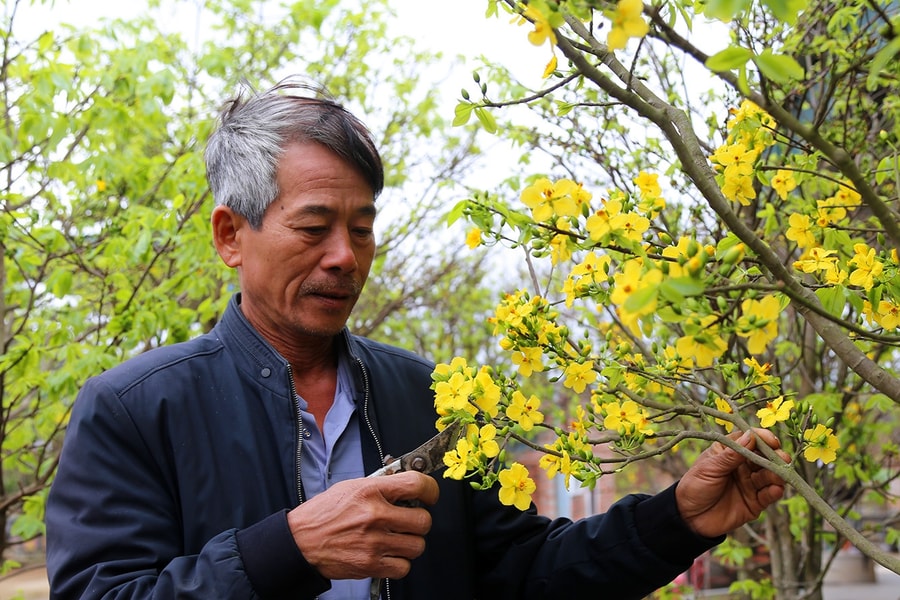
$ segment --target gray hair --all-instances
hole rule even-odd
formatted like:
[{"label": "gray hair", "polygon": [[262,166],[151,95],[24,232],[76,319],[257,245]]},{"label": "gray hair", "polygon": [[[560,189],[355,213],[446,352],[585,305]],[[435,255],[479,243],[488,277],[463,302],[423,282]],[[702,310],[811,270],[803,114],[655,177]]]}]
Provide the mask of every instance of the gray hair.
[{"label": "gray hair", "polygon": [[217,128],[208,139],[205,155],[207,179],[216,204],[227,206],[246,219],[254,229],[261,227],[264,211],[279,195],[276,179],[276,169],[285,147],[294,143],[320,143],[357,168],[371,186],[375,198],[379,195],[384,185],[383,164],[370,133],[363,123],[334,100],[321,88],[299,82],[287,80],[263,92],[250,91],[249,98],[240,92],[223,106]]}]

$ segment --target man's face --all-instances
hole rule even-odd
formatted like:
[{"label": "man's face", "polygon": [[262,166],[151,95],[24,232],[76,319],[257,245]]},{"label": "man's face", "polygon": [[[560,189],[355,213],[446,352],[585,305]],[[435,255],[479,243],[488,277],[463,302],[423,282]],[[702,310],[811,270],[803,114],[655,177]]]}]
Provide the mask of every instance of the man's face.
[{"label": "man's face", "polygon": [[260,230],[253,230],[245,221],[235,233],[239,254],[238,262],[231,265],[240,267],[243,313],[267,339],[296,344],[299,338],[334,336],[344,326],[367,278],[375,252],[373,226],[375,215],[373,191],[365,179],[356,169],[325,147],[314,143],[289,145],[278,164],[276,178],[280,195],[267,209]]}]

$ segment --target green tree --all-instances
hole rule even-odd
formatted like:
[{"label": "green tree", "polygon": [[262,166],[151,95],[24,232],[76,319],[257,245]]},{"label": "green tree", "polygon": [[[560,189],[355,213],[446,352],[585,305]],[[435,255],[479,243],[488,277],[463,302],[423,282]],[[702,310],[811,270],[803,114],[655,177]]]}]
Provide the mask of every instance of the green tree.
[{"label": "green tree", "polygon": [[[491,1],[488,14],[516,13],[531,43],[548,48],[544,88],[528,91],[489,61],[475,77],[476,95],[465,89],[456,111],[457,125],[476,117],[484,128],[518,141],[529,156],[547,155],[551,166],[516,186],[476,194],[453,213],[480,227],[486,240],[522,248],[528,257],[554,266],[529,289],[512,293],[497,309],[498,331],[518,370],[493,369],[500,403],[454,408],[443,395],[454,371],[470,375],[476,399],[487,385],[473,377],[479,370],[457,361],[435,375],[439,410],[449,419],[494,423],[507,440],[523,440],[522,421],[536,416],[535,402],[525,406],[515,392],[531,371],[549,373],[557,380],[556,395],[573,402],[568,420],[542,424],[557,434],[541,463],[547,470],[592,485],[597,478],[646,459],[681,464],[710,440],[736,446],[726,433],[760,426],[775,429],[794,459],[788,466],[770,452],[751,458],[789,481],[786,499],[733,541],[767,540],[772,559],[772,576],[747,571],[736,588],[756,598],[820,598],[823,575],[841,547],[848,543],[897,573],[900,563],[884,546],[896,542],[897,421],[900,386],[897,371],[900,314],[898,204],[900,4],[887,1],[837,3],[809,1],[609,2],[594,0]],[[539,118],[536,127],[507,115],[511,105],[527,105]],[[467,463],[471,473],[494,479],[485,456]],[[748,554],[731,543],[722,550],[738,562]],[[598,444],[611,445],[618,454],[611,460],[594,451]]]},{"label": "green tree", "polygon": [[[7,3],[0,90],[4,113],[0,141],[2,183],[0,219],[2,326],[0,333],[0,481],[0,558],[9,545],[41,534],[45,493],[52,478],[71,405],[83,380],[139,352],[199,334],[212,326],[235,287],[235,279],[219,262],[207,231],[212,202],[205,182],[202,150],[219,106],[243,80],[256,87],[272,85],[281,74],[305,74],[366,119],[384,150],[388,186],[382,198],[382,250],[355,324],[361,331],[448,355],[480,346],[478,329],[465,320],[495,301],[472,280],[486,269],[484,262],[453,250],[459,241],[447,240],[438,207],[450,197],[450,182],[479,157],[474,132],[461,129],[436,144],[437,133],[446,129],[436,90],[425,73],[429,66],[450,62],[416,49],[410,39],[394,39],[386,29],[393,15],[386,0],[359,2],[206,2],[197,18],[197,35],[161,31],[164,10],[133,19],[102,22],[86,30],[62,25],[31,39],[21,37],[19,22],[35,7],[21,0]],[[419,318],[397,326],[398,310]],[[438,263],[436,245],[451,251]],[[464,295],[453,292],[462,284],[473,291]],[[450,327],[471,328],[473,333],[446,330]]]}]

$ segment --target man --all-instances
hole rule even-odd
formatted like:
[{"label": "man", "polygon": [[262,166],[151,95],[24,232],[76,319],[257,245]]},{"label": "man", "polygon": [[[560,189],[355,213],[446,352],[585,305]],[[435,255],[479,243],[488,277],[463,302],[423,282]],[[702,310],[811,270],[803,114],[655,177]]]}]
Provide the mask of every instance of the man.
[{"label": "man", "polygon": [[[694,557],[721,541],[723,534],[754,518],[783,494],[783,481],[720,445],[709,449],[676,485],[656,496],[634,495],[621,500],[608,513],[577,522],[549,519],[500,504],[495,492],[476,492],[466,483],[409,472],[367,479],[388,454],[399,457],[434,434],[431,363],[411,353],[351,335],[344,326],[364,284],[374,256],[375,199],[383,187],[382,162],[368,132],[359,121],[331,100],[303,96],[297,87],[288,84],[229,102],[206,149],[207,174],[216,203],[212,216],[213,241],[224,263],[238,270],[241,290],[213,330],[195,340],[145,353],[87,382],[76,400],[57,475],[47,503],[47,558],[52,598],[315,598],[369,599],[369,580],[385,578],[380,594],[383,599],[641,598],[688,568]],[[776,449],[779,443],[770,433],[745,434],[739,443],[754,451],[758,438]]]}]

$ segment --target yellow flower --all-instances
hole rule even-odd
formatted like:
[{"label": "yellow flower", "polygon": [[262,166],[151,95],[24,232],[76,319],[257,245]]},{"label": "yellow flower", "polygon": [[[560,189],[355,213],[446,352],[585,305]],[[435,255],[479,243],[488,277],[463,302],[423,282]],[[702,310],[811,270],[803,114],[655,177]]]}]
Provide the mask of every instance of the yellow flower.
[{"label": "yellow flower", "polygon": [[521,463],[515,462],[509,468],[501,471],[498,476],[501,487],[499,494],[499,498],[502,504],[509,506],[513,505],[520,510],[527,510],[531,504],[531,495],[535,492],[536,486],[534,482],[529,476],[528,470]]},{"label": "yellow flower", "polygon": [[479,449],[486,457],[491,458],[498,456],[500,449],[498,442],[495,439],[497,431],[495,425],[488,423],[480,428],[479,432],[478,445]]},{"label": "yellow flower", "polygon": [[541,46],[548,40],[555,45],[556,41],[556,37],[552,27],[547,16],[533,6],[529,5],[525,9],[523,16],[532,22],[535,29],[528,34],[529,42],[536,46]]},{"label": "yellow flower", "polygon": [[843,182],[833,197],[835,200],[835,205],[842,206],[846,208],[854,208],[860,206],[861,196],[849,182]]},{"label": "yellow flower", "polygon": [[523,190],[520,197],[523,203],[532,209],[532,216],[536,222],[549,222],[553,216],[574,216],[578,215],[578,205],[576,201],[570,194],[574,182],[567,180],[561,180],[555,184],[546,178],[542,178]]},{"label": "yellow flower", "polygon": [[564,372],[565,379],[564,386],[578,393],[583,392],[587,385],[592,384],[597,378],[597,374],[593,367],[593,361],[586,361],[582,363],[572,362],[566,365]]},{"label": "yellow flower", "polygon": [[571,236],[563,232],[570,231],[570,226],[568,222],[563,220],[556,221],[556,228],[561,232],[550,238],[551,258],[551,262],[554,266],[567,261],[572,257],[572,247],[574,244]]},{"label": "yellow flower", "polygon": [[506,415],[520,426],[525,431],[530,431],[537,424],[543,423],[544,416],[538,409],[540,405],[540,400],[534,395],[527,399],[521,391],[517,390],[513,392],[510,404],[506,409]]},{"label": "yellow flower", "polygon": [[621,235],[625,238],[633,241],[640,242],[642,238],[642,234],[649,229],[650,221],[645,217],[633,212],[618,214],[610,220],[610,228],[612,232]]},{"label": "yellow flower", "polygon": [[780,169],[770,181],[771,186],[782,200],[786,199],[789,192],[796,188],[797,184],[791,171]]},{"label": "yellow flower", "polygon": [[649,31],[649,27],[642,17],[643,4],[642,0],[619,0],[615,11],[608,15],[612,24],[607,40],[607,44],[610,50],[624,49],[629,38],[634,37],[644,37]]},{"label": "yellow flower", "polygon": [[660,185],[658,183],[658,175],[640,171],[634,182],[638,187],[643,196],[657,197],[662,193]]},{"label": "yellow flower", "polygon": [[738,178],[742,176],[752,176],[753,172],[753,165],[759,153],[755,150],[748,149],[746,145],[742,143],[734,143],[720,146],[713,155],[712,159],[724,168],[724,174],[726,178]]},{"label": "yellow flower", "polygon": [[850,259],[849,264],[858,267],[850,273],[849,282],[852,285],[863,287],[867,292],[873,287],[875,279],[882,273],[884,266],[882,262],[876,259],[876,254],[875,249],[869,247],[863,243],[854,244],[854,257]]},{"label": "yellow flower", "polygon": [[487,366],[482,366],[475,378],[475,386],[473,390],[474,400],[475,404],[480,411],[492,418],[498,414],[499,410],[499,403],[501,396],[501,389],[494,381],[490,374],[490,370]]},{"label": "yellow flower", "polygon": [[715,359],[722,355],[727,349],[727,345],[718,333],[718,329],[712,325],[717,318],[714,314],[700,320],[700,326],[696,332],[678,338],[675,345],[677,353],[682,357],[693,359],[697,367],[708,367],[712,365]]},{"label": "yellow flower", "polygon": [[826,250],[817,246],[811,248],[802,255],[793,265],[795,269],[808,273],[813,273],[817,271],[824,271],[828,272],[836,268],[837,257],[833,256],[837,252],[834,250]]},{"label": "yellow flower", "polygon": [[836,223],[846,217],[846,209],[838,198],[834,196],[825,200],[817,202],[817,212],[818,216],[817,221],[820,227]]},{"label": "yellow flower", "polygon": [[748,349],[751,354],[759,354],[765,351],[767,344],[777,336],[777,317],[781,310],[781,304],[775,296],[769,295],[760,300],[752,299],[744,300],[742,304],[742,315],[736,323],[737,334],[742,337],[748,338]]},{"label": "yellow flower", "polygon": [[803,439],[809,444],[804,451],[804,458],[810,462],[815,462],[819,460],[826,464],[833,462],[836,458],[836,451],[840,448],[840,444],[837,438],[833,433],[832,429],[828,428],[821,424],[817,424],[814,429],[806,429],[803,434]]},{"label": "yellow flower", "polygon": [[552,478],[558,473],[564,475],[564,480],[566,488],[568,489],[572,472],[572,464],[570,454],[564,450],[561,450],[550,445],[546,445],[545,447],[560,453],[561,457],[554,454],[545,453],[541,458],[538,466],[546,471],[548,478]]},{"label": "yellow flower", "polygon": [[543,354],[541,347],[520,347],[512,356],[512,362],[517,365],[519,374],[525,377],[530,377],[533,372],[541,372],[544,368],[542,361]]},{"label": "yellow flower", "polygon": [[724,182],[721,188],[724,196],[730,200],[739,202],[743,206],[749,206],[752,199],[756,198],[756,192],[753,186],[753,180],[750,176],[738,175],[730,175],[726,174]]},{"label": "yellow flower", "polygon": [[[721,412],[733,414],[733,410],[730,404],[722,398],[716,397],[715,400],[716,408]],[[722,419],[716,418],[715,423],[725,427],[726,433],[730,433],[733,430],[734,424],[730,421]]]},{"label": "yellow flower", "polygon": [[554,55],[552,55],[550,60],[547,64],[542,74],[542,79],[546,79],[552,75],[556,71],[558,63],[558,60],[554,53]]},{"label": "yellow flower", "polygon": [[591,240],[595,242],[600,241],[603,237],[611,232],[611,228],[610,223],[612,218],[619,214],[622,206],[619,200],[610,199],[603,202],[603,206],[587,218],[585,225]]},{"label": "yellow flower", "polygon": [[756,415],[760,420],[761,427],[768,428],[779,422],[787,420],[790,416],[790,412],[794,404],[792,400],[784,400],[784,396],[780,396],[767,403],[765,407],[758,410]]},{"label": "yellow flower", "polygon": [[632,400],[627,400],[621,403],[614,401],[604,404],[603,409],[606,413],[603,423],[604,427],[609,430],[630,433],[634,432],[637,428],[637,426],[642,424],[645,418],[645,414],[641,406]]},{"label": "yellow flower", "polygon": [[473,249],[481,245],[482,241],[482,231],[477,227],[469,230],[466,237],[465,243],[469,248]]},{"label": "yellow flower", "polygon": [[96,188],[97,192],[101,193],[106,191],[108,186],[106,182],[105,181],[101,179],[97,179],[95,183]]},{"label": "yellow flower", "polygon": [[815,236],[812,230],[812,224],[809,216],[796,213],[790,215],[789,220],[789,226],[786,235],[787,239],[795,241],[800,248],[809,248],[815,246],[816,242]]},{"label": "yellow flower", "polygon": [[447,381],[440,381],[435,384],[435,405],[439,415],[445,416],[455,411],[464,410],[471,412],[468,400],[474,389],[474,382],[472,379],[460,372],[456,372],[451,375]]},{"label": "yellow flower", "polygon": [[464,438],[460,438],[457,442],[455,449],[445,453],[443,460],[444,464],[448,467],[444,473],[444,477],[459,480],[464,478],[469,466],[470,448],[469,442]]}]

